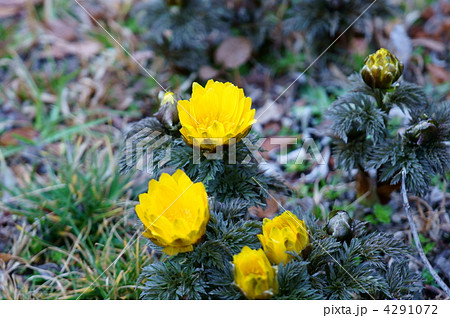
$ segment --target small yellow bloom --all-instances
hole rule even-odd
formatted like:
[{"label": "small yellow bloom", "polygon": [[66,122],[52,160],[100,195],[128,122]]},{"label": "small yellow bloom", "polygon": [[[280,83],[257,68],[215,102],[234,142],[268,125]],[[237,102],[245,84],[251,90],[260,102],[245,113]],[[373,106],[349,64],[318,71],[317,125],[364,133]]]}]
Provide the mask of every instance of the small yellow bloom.
[{"label": "small yellow bloom", "polygon": [[240,140],[248,134],[251,128],[252,124],[256,122],[254,118],[255,113],[255,109],[251,109],[251,98],[245,96],[243,90],[228,82],[224,83],[209,80],[204,88],[197,83],[193,83],[192,90],[192,95],[190,100],[179,100],[178,107],[179,116],[182,127],[180,131],[186,143],[190,145],[200,145],[201,149],[213,150],[218,146],[236,142]]},{"label": "small yellow bloom", "polygon": [[193,245],[204,235],[209,218],[209,211],[206,191],[203,183],[193,183],[187,175],[181,170],[177,170],[172,176],[168,174],[163,173],[159,181],[153,179],[149,183],[149,192],[139,195],[139,200],[140,204],[136,206],[136,212],[143,224],[145,229],[143,235],[150,239],[154,243],[164,248],[163,251],[169,255],[175,255],[181,252],[193,251]]},{"label": "small yellow bloom", "polygon": [[254,250],[245,245],[239,254],[233,256],[234,274],[234,281],[244,295],[249,299],[268,299],[278,292],[277,274],[275,269],[271,265],[262,249]]},{"label": "small yellow bloom", "polygon": [[375,53],[370,55],[365,59],[363,69],[362,67],[361,74],[363,79],[367,85],[373,88],[387,89],[391,88],[392,84],[398,80],[401,75],[403,71],[403,64],[399,61],[395,55],[391,54],[388,50],[381,48]]},{"label": "small yellow bloom", "polygon": [[309,241],[307,230],[305,223],[290,212],[286,210],[284,213],[272,220],[266,218],[263,220],[262,235],[257,235],[269,260],[274,264],[286,263],[291,260],[292,256],[287,253],[289,251],[299,253],[308,245]]}]

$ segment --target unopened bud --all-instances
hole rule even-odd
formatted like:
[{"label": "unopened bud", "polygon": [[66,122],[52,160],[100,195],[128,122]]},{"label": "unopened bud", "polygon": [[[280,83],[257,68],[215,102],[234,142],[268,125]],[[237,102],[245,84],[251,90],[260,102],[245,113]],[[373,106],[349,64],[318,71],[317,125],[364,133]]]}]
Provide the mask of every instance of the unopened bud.
[{"label": "unopened bud", "polygon": [[433,119],[426,119],[428,120],[423,120],[416,124],[410,127],[406,130],[405,135],[408,139],[420,146],[432,140],[435,140],[438,132],[438,126],[437,128],[438,123]]},{"label": "unopened bud", "polygon": [[375,53],[370,55],[365,59],[363,67],[361,71],[361,75],[365,83],[372,88],[387,89],[391,88],[393,83],[397,81],[401,75],[403,71],[403,64],[399,61],[395,55],[391,54],[388,50],[381,48]]},{"label": "unopened bud", "polygon": [[342,210],[337,210],[339,211],[334,211],[330,213],[330,217],[326,226],[326,230],[328,234],[333,236],[338,240],[344,240],[350,236],[352,231],[351,226],[352,220],[348,214],[348,213]]},{"label": "unopened bud", "polygon": [[167,128],[171,130],[175,130],[178,129],[179,120],[177,107],[175,98],[174,97],[174,93],[170,92],[165,92],[167,93],[160,92],[159,97],[161,101],[161,105],[159,111],[154,114],[157,119]]}]

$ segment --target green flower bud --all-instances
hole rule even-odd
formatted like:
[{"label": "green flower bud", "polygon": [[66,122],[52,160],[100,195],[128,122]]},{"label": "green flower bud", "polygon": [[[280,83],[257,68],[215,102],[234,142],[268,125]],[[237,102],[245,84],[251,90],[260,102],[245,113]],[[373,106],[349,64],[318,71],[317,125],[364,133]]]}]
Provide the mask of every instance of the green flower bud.
[{"label": "green flower bud", "polygon": [[332,236],[341,241],[347,239],[352,233],[352,220],[346,211],[340,210],[336,211],[331,211],[329,219],[326,225],[326,230],[328,234]]},{"label": "green flower bud", "polygon": [[392,84],[398,80],[401,75],[403,71],[403,64],[399,61],[395,55],[391,54],[388,50],[381,48],[375,53],[370,55],[365,59],[363,67],[361,71],[361,75],[365,83],[372,88],[387,89],[391,88]]},{"label": "green flower bud", "polygon": [[172,92],[161,92],[159,97],[161,100],[161,105],[159,110],[154,115],[167,129],[171,130],[175,130],[179,129],[179,120],[177,107],[177,103],[174,97]]}]

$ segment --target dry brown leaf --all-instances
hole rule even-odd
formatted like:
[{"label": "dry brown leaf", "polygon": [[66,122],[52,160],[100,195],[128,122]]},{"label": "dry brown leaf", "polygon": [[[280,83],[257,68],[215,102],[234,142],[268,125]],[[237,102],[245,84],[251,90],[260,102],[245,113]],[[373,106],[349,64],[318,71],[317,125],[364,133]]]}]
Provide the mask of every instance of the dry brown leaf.
[{"label": "dry brown leaf", "polygon": [[5,146],[18,145],[19,143],[19,139],[15,136],[20,136],[31,140],[35,138],[38,134],[37,130],[36,132],[32,127],[21,127],[23,128],[18,128],[12,129],[4,133],[0,136],[0,145]]},{"label": "dry brown leaf", "polygon": [[4,262],[5,263],[12,259],[13,259],[17,258],[13,255],[5,253],[0,253],[0,261]]},{"label": "dry brown leaf", "polygon": [[3,18],[5,18],[13,16],[17,14],[21,11],[21,9],[20,7],[6,6],[1,6],[0,4],[0,19]]},{"label": "dry brown leaf", "polygon": [[441,67],[431,64],[427,64],[426,67],[429,73],[434,84],[437,85],[450,82],[450,76],[449,72],[445,69]]},{"label": "dry brown leaf", "polygon": [[60,39],[60,40],[54,42],[50,49],[49,54],[53,57],[58,59],[63,58],[68,55],[76,55],[83,59],[87,59],[90,57],[95,55],[101,50],[102,46],[99,42],[89,40],[77,42],[68,42],[64,40]]},{"label": "dry brown leaf", "polygon": [[262,125],[266,124],[272,121],[280,121],[284,113],[283,106],[271,100],[267,100],[264,106],[262,107],[257,109],[255,117],[258,118],[258,122]]},{"label": "dry brown leaf", "polygon": [[351,39],[351,43],[349,46],[349,50],[353,53],[363,56],[367,55],[368,49],[368,40],[362,37],[355,37]]},{"label": "dry brown leaf", "polygon": [[412,45],[416,47],[417,46],[422,46],[434,51],[441,53],[445,53],[445,45],[441,42],[428,38],[416,38],[411,40]]},{"label": "dry brown leaf", "polygon": [[201,66],[199,70],[199,76],[202,80],[206,80],[213,79],[219,74],[219,71],[216,69],[208,65],[203,65],[205,66]]},{"label": "dry brown leaf", "polygon": [[262,152],[262,156],[267,159],[271,158],[269,152],[280,148],[281,145],[285,146],[290,144],[289,142],[291,138],[287,138],[277,137],[270,137],[266,138],[261,146],[261,147],[264,151]]},{"label": "dry brown leaf", "polygon": [[76,28],[73,27],[69,24],[65,22],[58,19],[52,19],[54,20],[46,21],[46,23],[45,23],[48,29],[53,32],[54,35],[58,37],[67,41],[72,41],[76,39],[77,35]]},{"label": "dry brown leaf", "polygon": [[252,47],[251,41],[245,37],[230,37],[223,41],[218,48],[215,53],[215,61],[219,64],[223,64],[227,68],[236,68],[242,65],[247,62],[251,55]]},{"label": "dry brown leaf", "polygon": [[[26,7],[28,0],[0,0],[0,18],[6,18],[14,16],[18,14],[22,10]],[[33,0],[31,1],[34,5],[35,4],[42,2],[42,0]]]},{"label": "dry brown leaf", "polygon": [[264,208],[260,206],[254,206],[249,208],[249,213],[256,216],[260,218],[270,218],[274,216],[277,213],[278,209],[278,204],[276,200],[272,198],[267,198],[266,200],[267,206]]},{"label": "dry brown leaf", "polygon": [[12,166],[12,170],[15,178],[15,182],[22,188],[23,188],[30,184],[31,181],[32,169],[29,164],[19,164]]}]

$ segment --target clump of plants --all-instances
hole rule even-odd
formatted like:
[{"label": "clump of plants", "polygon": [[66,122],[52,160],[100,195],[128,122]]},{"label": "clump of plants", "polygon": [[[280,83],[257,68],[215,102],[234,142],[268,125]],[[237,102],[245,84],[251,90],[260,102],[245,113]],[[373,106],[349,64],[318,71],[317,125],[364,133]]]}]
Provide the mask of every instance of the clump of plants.
[{"label": "clump of plants", "polygon": [[[424,263],[442,289],[450,296],[450,290],[436,273],[427,259],[423,251],[410,209],[407,196],[408,191],[422,196],[430,190],[431,177],[438,175],[445,177],[450,168],[450,102],[430,103],[421,87],[399,80],[403,70],[403,64],[386,49],[381,49],[367,57],[360,74],[351,76],[352,87],[350,91],[332,104],[329,111],[329,115],[332,121],[332,130],[335,136],[335,152],[339,164],[347,170],[356,169],[357,191],[359,195],[368,195],[370,204],[379,201],[383,203],[389,202],[391,193],[396,190],[401,189],[404,206],[419,253]],[[392,115],[392,110],[397,107],[406,115],[407,120],[399,120]]]},{"label": "clump of plants", "polygon": [[220,29],[224,27],[223,13],[220,6],[216,6],[209,1],[201,0],[180,0],[176,1],[162,0],[149,1],[144,2],[137,6],[134,13],[140,25],[145,25],[147,29],[152,31],[143,34],[143,40],[147,41],[156,52],[179,67],[191,70],[199,67],[208,63],[207,56],[207,52],[209,48],[208,41],[214,41],[212,33],[214,29]]},{"label": "clump of plants", "polygon": [[[100,237],[99,228],[105,220],[123,212],[124,208],[117,204],[131,191],[131,175],[122,175],[118,174],[117,160],[111,156],[111,149],[103,148],[99,145],[89,149],[81,142],[73,147],[68,147],[61,158],[47,153],[45,161],[30,173],[30,182],[26,184],[24,188],[16,188],[6,189],[18,199],[5,203],[11,212],[26,217],[32,222],[38,225],[43,241],[59,246],[64,245],[69,245],[73,234],[78,235],[83,232],[88,232],[94,241]],[[45,171],[45,175],[40,175],[39,171]]]},{"label": "clump of plants", "polygon": [[265,174],[255,159],[259,148],[257,137],[250,134],[251,125],[255,122],[254,118],[255,110],[251,108],[251,99],[244,96],[243,90],[229,83],[222,83],[211,80],[204,87],[194,82],[191,100],[176,101],[172,93],[166,93],[162,99],[162,106],[155,116],[144,119],[134,124],[127,133],[121,159],[121,171],[126,172],[134,168],[147,172],[151,178],[158,179],[163,171],[173,172],[177,169],[182,169],[193,181],[202,181],[210,194],[220,201],[232,198],[244,200],[248,206],[264,204],[267,190],[274,190],[289,193],[289,189],[278,178]]},{"label": "clump of plants", "polygon": [[251,42],[251,46],[256,49],[260,47],[268,37],[271,28],[275,22],[272,16],[273,1],[226,1],[222,0],[213,2],[204,0],[155,0],[139,3],[132,13],[140,25],[151,31],[143,32],[142,37],[154,51],[172,65],[184,70],[195,71],[202,66],[211,64],[210,57],[214,49],[226,38],[235,35],[243,36]]},{"label": "clump of plants", "polygon": [[[325,49],[335,40],[343,34],[342,40],[351,39],[357,36],[363,36],[370,42],[372,38],[373,30],[373,25],[372,20],[376,17],[383,17],[390,16],[393,12],[395,8],[389,4],[384,0],[378,0],[373,3],[360,0],[291,0],[284,24],[284,28],[285,32],[299,31],[304,33],[309,48],[315,52],[319,53]],[[316,40],[321,38],[321,42]]]},{"label": "clump of plants", "polygon": [[143,225],[143,235],[149,239],[149,246],[159,252],[159,259],[144,268],[139,281],[143,289],[141,297],[145,299],[366,299],[418,298],[420,290],[417,277],[408,271],[408,264],[402,260],[408,249],[402,243],[383,233],[367,233],[363,223],[351,219],[345,211],[336,211],[325,225],[301,211],[286,211],[272,219],[260,220],[249,215],[248,208],[256,204],[261,204],[270,191],[287,191],[281,182],[273,177],[266,176],[251,156],[258,147],[254,137],[248,137],[255,120],[250,98],[246,97],[243,91],[230,83],[222,83],[211,80],[204,87],[194,82],[191,99],[176,102],[172,93],[165,93],[159,113],[135,124],[126,136],[122,166],[124,172],[145,162],[152,164],[151,177],[147,193],[140,194],[136,212]]},{"label": "clump of plants", "polygon": [[[335,152],[339,164],[346,170],[358,169],[358,190],[361,195],[371,190],[383,204],[388,202],[392,191],[400,188],[402,171],[405,173],[407,190],[421,195],[428,191],[432,175],[440,174],[444,177],[450,166],[450,108],[448,102],[438,103],[430,103],[421,87],[404,81],[398,81],[403,71],[403,66],[397,58],[385,49],[381,49],[367,57],[360,75],[350,76],[352,87],[350,91],[335,101],[330,107],[329,116],[332,121],[332,130],[335,135]],[[400,108],[408,117],[409,121],[399,121],[390,111],[396,107]],[[369,169],[375,169],[375,180],[371,180],[368,173]]]}]

